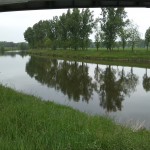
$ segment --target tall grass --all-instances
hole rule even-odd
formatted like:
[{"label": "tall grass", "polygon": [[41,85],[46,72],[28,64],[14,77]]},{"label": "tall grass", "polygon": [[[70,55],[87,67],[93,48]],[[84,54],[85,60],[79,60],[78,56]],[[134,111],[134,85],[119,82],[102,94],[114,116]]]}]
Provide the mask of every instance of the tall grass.
[{"label": "tall grass", "polygon": [[95,50],[97,49],[91,49],[87,50],[76,50],[78,51],[72,50],[29,50],[28,53],[30,54],[34,54],[44,56],[50,56],[66,58],[74,58],[85,59],[102,60],[117,60],[130,61],[128,60],[139,61],[137,60],[142,61],[142,60],[145,61],[150,60],[150,51],[148,51],[141,49],[137,49],[133,51],[127,50],[122,51],[114,50],[111,52],[110,52],[106,50],[102,49],[98,51]]},{"label": "tall grass", "polygon": [[145,130],[134,132],[130,129],[121,126],[114,123],[109,119],[103,117],[95,116],[94,117],[80,112],[67,107],[55,104],[51,102],[45,102],[40,99],[33,96],[29,96],[15,91],[0,85],[0,149],[3,150],[150,150],[150,132]]}]

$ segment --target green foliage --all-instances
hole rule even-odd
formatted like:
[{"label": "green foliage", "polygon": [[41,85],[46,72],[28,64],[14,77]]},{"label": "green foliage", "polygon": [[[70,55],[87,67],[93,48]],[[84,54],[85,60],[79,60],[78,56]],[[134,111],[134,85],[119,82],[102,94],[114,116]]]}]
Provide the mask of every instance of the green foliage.
[{"label": "green foliage", "polygon": [[27,43],[23,42],[21,42],[19,46],[20,50],[28,50],[28,48],[29,48]]},{"label": "green foliage", "polygon": [[123,51],[125,48],[127,43],[127,39],[128,40],[130,36],[130,32],[129,31],[127,27],[127,29],[123,28],[122,28],[119,33],[120,38],[121,38],[122,45]]},{"label": "green foliage", "polygon": [[138,42],[140,39],[140,33],[139,33],[137,25],[135,25],[132,23],[130,23],[129,32],[130,33],[129,40],[131,44],[132,50],[133,51],[135,46]]},{"label": "green foliage", "polygon": [[91,9],[82,9],[81,16],[82,17],[81,20],[82,18],[80,30],[82,31],[80,31],[81,45],[82,49],[84,49],[88,47],[89,41],[89,36],[92,32],[92,28],[94,27],[95,23],[94,24],[93,14],[91,13],[94,13],[89,10]]},{"label": "green foliage", "polygon": [[34,41],[37,41],[35,43],[35,47],[38,47],[36,48],[41,47],[42,49],[44,40],[46,33],[43,31],[45,31],[44,22],[42,21],[40,21],[33,26],[34,37]]},{"label": "green foliage", "polygon": [[98,50],[100,46],[100,34],[97,32],[95,36],[95,43],[97,51],[98,51]]},{"label": "green foliage", "polygon": [[26,31],[24,33],[24,37],[27,42],[28,42],[30,47],[33,48],[34,48],[34,38],[33,29],[30,27],[28,27]]},{"label": "green foliage", "polygon": [[4,46],[1,46],[0,48],[0,52],[3,53],[4,53],[5,49]]},{"label": "green foliage", "polygon": [[[119,47],[125,48],[130,46],[133,50],[135,46],[143,47],[143,43],[142,39],[140,40],[140,35],[137,27],[131,23],[127,18],[127,14],[124,8],[106,8],[101,8],[101,16],[94,21],[93,12],[89,8],[85,9],[80,9],[76,8],[72,9],[73,10],[68,9],[67,13],[63,13],[60,17],[56,16],[49,20],[44,21],[40,21],[27,29],[24,33],[24,38],[28,43],[30,48],[35,49],[41,49],[48,48],[53,50],[60,49],[65,49],[63,50],[70,49],[78,50],[80,49],[84,50],[90,47],[92,43],[89,38],[96,26],[100,23],[100,28],[96,30],[95,35],[95,46],[98,50],[100,46],[104,47],[108,50],[113,50],[116,46],[119,50]],[[147,44],[149,43],[148,36],[148,32],[147,30],[145,43]],[[122,44],[117,43],[121,41]],[[140,43],[136,43],[140,41]],[[120,39],[120,41],[117,40]]]},{"label": "green foliage", "polygon": [[57,16],[53,17],[53,19],[49,21],[49,27],[48,31],[49,29],[48,38],[52,41],[51,46],[52,49],[56,50],[57,46],[58,46],[59,38],[59,28],[58,21],[59,21]]},{"label": "green foliage", "polygon": [[70,28],[71,43],[72,46],[76,51],[78,47],[79,47],[80,39],[80,33],[81,21],[81,17],[79,9],[73,9],[73,11],[71,15]]},{"label": "green foliage", "polygon": [[18,47],[18,44],[20,43],[8,42],[4,41],[0,41],[0,46],[6,48],[6,47],[9,48],[14,48]]},{"label": "green foliage", "polygon": [[44,48],[45,46],[45,41],[47,44],[47,39],[48,39],[52,42],[47,46],[51,46],[52,49],[62,48],[66,49],[71,47],[76,50],[79,48],[86,49],[89,45],[89,37],[92,32],[92,29],[94,25],[94,21],[92,13],[89,9],[82,9],[82,11],[76,8],[71,11],[68,9],[67,13],[63,14],[59,17],[56,16],[52,19],[48,21],[40,21],[33,26],[32,28],[30,27],[25,31],[24,35],[25,39],[29,44],[31,48]]},{"label": "green foliage", "polygon": [[50,48],[52,44],[52,41],[48,38],[46,38],[45,41],[44,45],[46,45],[43,47],[47,48]]},{"label": "green foliage", "polygon": [[24,42],[15,43],[13,42],[0,41],[0,51],[1,51],[5,52],[4,51],[17,50],[24,49],[28,49],[28,44]]},{"label": "green foliage", "polygon": [[59,30],[61,42],[61,47],[63,47],[65,49],[71,45],[69,45],[70,41],[69,43],[70,39],[69,26],[69,25],[68,21],[69,23],[70,10],[68,10],[67,14],[63,13],[62,16],[59,17],[59,23],[58,21],[59,25]]},{"label": "green foliage", "polygon": [[150,40],[150,27],[146,30],[145,37],[145,44],[147,48],[147,51],[149,46]]},{"label": "green foliage", "polygon": [[126,25],[127,20],[125,20],[126,16],[126,12],[125,12],[124,8],[102,8],[101,11],[102,11],[101,14],[100,22],[101,26],[101,29],[103,33],[104,43],[106,47],[108,50],[112,50],[113,46],[114,48],[116,37],[117,39],[117,36],[122,28]]},{"label": "green foliage", "polygon": [[79,150],[79,149],[86,150],[98,150],[96,149],[105,150],[117,150],[121,149],[126,150],[150,150],[150,132],[145,130],[134,132],[131,130],[121,126],[117,125],[107,118],[95,116],[90,116],[80,112],[64,106],[57,105],[51,102],[45,102],[35,97],[16,92],[8,88],[0,86],[0,104],[1,102],[0,111],[0,149],[9,149],[13,150],[20,149],[24,150],[26,149],[31,150],[35,149],[40,150],[46,150],[50,149],[55,150],[66,150],[70,149]]}]

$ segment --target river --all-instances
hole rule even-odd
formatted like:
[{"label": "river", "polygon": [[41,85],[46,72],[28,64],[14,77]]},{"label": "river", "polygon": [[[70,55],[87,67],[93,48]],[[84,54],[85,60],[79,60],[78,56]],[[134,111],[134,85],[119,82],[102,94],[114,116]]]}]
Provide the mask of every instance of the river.
[{"label": "river", "polygon": [[116,121],[120,123],[127,124],[135,124],[139,123],[146,127],[146,128],[150,128],[150,69],[145,68],[131,67],[127,67],[111,65],[107,65],[90,63],[71,61],[60,60],[54,59],[49,59],[38,57],[20,54],[10,53],[9,52],[5,54],[0,56],[0,83],[4,85],[12,88],[18,91],[29,94],[34,95],[43,99],[44,100],[53,101],[56,103],[69,106],[92,115],[101,115],[108,116],[112,118]]}]

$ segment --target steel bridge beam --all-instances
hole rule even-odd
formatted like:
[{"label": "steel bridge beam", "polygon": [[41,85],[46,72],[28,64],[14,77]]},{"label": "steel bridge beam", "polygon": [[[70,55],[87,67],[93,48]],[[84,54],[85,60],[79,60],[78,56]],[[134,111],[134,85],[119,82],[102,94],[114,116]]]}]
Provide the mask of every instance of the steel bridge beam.
[{"label": "steel bridge beam", "polygon": [[108,7],[150,7],[150,0],[0,0],[0,12],[11,11],[29,10],[47,9],[53,9],[70,8],[89,8]]}]

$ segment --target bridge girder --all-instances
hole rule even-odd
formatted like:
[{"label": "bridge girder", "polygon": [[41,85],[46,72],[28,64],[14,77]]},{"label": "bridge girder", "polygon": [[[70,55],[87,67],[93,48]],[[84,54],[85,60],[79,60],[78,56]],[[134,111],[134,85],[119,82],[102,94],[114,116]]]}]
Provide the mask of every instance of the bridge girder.
[{"label": "bridge girder", "polygon": [[0,12],[11,11],[29,10],[47,9],[53,9],[70,8],[88,8],[107,7],[150,7],[150,0],[0,0]]}]

